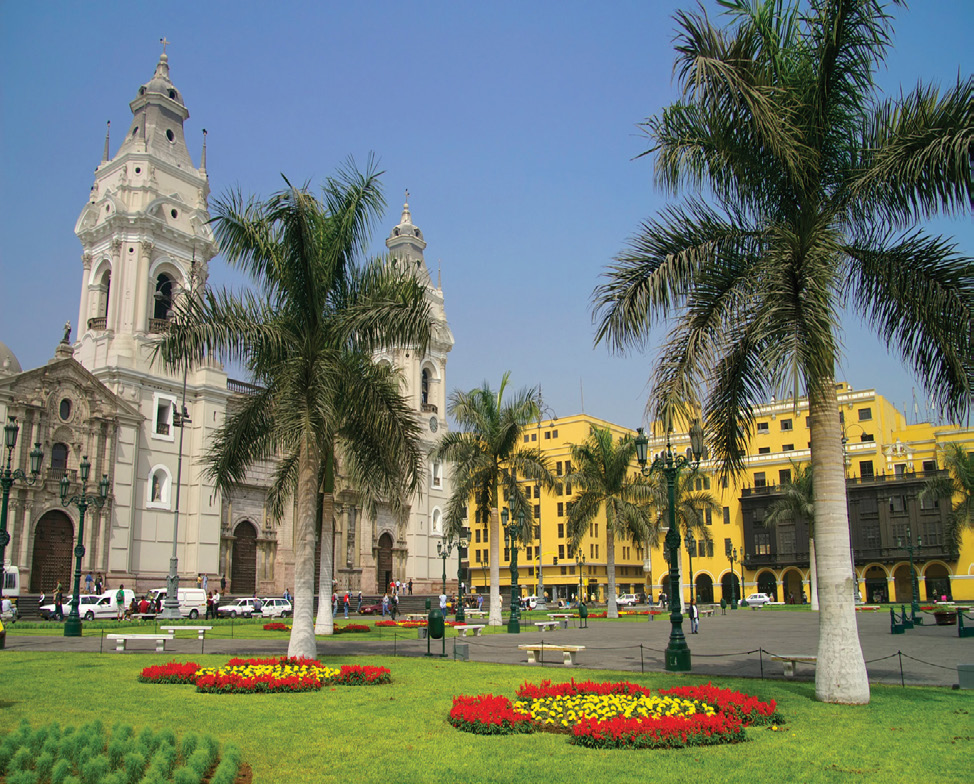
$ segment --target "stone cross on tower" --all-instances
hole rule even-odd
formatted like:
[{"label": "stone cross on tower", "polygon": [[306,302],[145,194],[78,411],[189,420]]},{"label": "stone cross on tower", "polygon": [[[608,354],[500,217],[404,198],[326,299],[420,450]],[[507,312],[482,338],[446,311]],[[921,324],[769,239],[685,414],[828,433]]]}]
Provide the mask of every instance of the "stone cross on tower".
[{"label": "stone cross on tower", "polygon": [[166,48],[167,46],[170,42],[164,37],[160,38],[160,42],[163,46],[163,54],[166,54]]}]

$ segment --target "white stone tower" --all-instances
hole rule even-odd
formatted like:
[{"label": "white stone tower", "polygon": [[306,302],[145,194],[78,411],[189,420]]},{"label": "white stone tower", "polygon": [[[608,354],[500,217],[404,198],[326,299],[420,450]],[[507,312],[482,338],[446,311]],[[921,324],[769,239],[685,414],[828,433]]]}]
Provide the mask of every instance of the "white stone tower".
[{"label": "white stone tower", "polygon": [[205,130],[200,168],[194,166],[186,146],[183,124],[190,115],[169,75],[168,55],[163,51],[151,80],[140,87],[130,106],[134,119],[117,153],[111,158],[108,134],[90,195],[74,229],[83,246],[83,269],[75,358],[118,396],[139,409],[145,421],[130,443],[119,444],[113,487],[117,511],[113,518],[109,571],[116,576],[151,580],[166,574],[172,544],[175,485],[179,464],[177,421],[184,389],[190,422],[184,430],[178,530],[179,573],[183,578],[201,572],[218,573],[221,501],[217,489],[202,475],[201,458],[211,432],[222,423],[228,396],[226,375],[214,365],[171,375],[152,359],[152,343],[167,327],[173,301],[205,285],[208,263],[218,250],[208,223]]}]

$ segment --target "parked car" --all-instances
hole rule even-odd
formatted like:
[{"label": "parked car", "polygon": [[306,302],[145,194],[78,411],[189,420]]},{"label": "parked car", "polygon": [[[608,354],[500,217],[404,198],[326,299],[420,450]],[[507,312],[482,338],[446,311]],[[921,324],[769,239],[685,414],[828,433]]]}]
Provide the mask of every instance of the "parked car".
[{"label": "parked car", "polygon": [[265,598],[263,602],[261,613],[263,617],[288,617],[292,615],[293,611],[291,602],[282,598]]},{"label": "parked car", "polygon": [[381,603],[363,604],[359,612],[363,615],[371,615],[376,614],[381,615],[382,611],[382,604]]},{"label": "parked car", "polygon": [[255,609],[256,598],[239,598],[230,603],[217,608],[217,613],[219,617],[229,617],[233,618],[240,617],[252,617],[256,611],[259,615],[259,611]]},{"label": "parked car", "polygon": [[521,598],[521,603],[522,609],[531,610],[535,609],[537,604],[537,595],[532,595],[530,596],[526,596]]},{"label": "parked car", "polygon": [[753,593],[745,597],[747,598],[741,602],[747,606],[753,606],[760,607],[774,600],[768,595],[764,593]]},{"label": "parked car", "polygon": [[621,595],[616,598],[616,602],[618,606],[632,606],[639,603],[639,595],[630,593]]},{"label": "parked car", "polygon": [[[117,618],[117,610],[115,600],[116,590],[110,590],[100,595],[81,595],[79,602],[79,616],[84,620],[92,620],[98,618]],[[40,613],[44,619],[52,619],[55,614],[54,604],[50,603],[40,607]],[[70,594],[62,606],[63,613],[66,618],[69,614],[72,596]],[[134,596],[134,591],[124,588],[126,607]]]}]

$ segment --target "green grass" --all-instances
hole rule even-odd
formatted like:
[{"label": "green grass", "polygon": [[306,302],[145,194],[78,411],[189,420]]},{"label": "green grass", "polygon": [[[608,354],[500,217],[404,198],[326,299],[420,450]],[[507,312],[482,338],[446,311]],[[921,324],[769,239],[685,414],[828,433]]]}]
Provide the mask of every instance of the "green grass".
[{"label": "green grass", "polygon": [[[939,689],[872,686],[872,704],[860,708],[815,703],[812,684],[722,679],[719,684],[777,701],[789,724],[783,732],[751,728],[747,744],[668,751],[592,751],[570,746],[563,735],[484,737],[458,732],[445,721],[454,694],[496,693],[511,696],[524,680],[587,678],[588,671],[388,657],[322,658],[326,664],[374,664],[390,667],[394,684],[380,687],[334,688],[306,694],[198,695],[192,686],[142,685],[136,679],[142,667],[168,660],[155,655],[20,653],[6,650],[0,659],[0,732],[10,732],[24,717],[35,725],[53,721],[78,725],[99,717],[107,727],[122,721],[136,729],[172,727],[178,733],[192,729],[241,746],[244,762],[252,765],[255,784],[314,782],[510,782],[514,781],[683,782],[694,779],[710,782],[950,782],[970,782],[972,727],[970,713],[974,703],[969,693]],[[703,681],[695,677],[601,672],[592,673],[597,680],[626,679],[654,687]],[[191,658],[206,667],[223,664],[228,657],[207,655]]]}]

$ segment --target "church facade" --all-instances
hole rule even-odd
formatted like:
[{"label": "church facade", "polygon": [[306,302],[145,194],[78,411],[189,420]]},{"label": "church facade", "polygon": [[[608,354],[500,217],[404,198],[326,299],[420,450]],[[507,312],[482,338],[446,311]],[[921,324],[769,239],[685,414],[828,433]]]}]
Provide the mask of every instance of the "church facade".
[{"label": "church facade", "polygon": [[[118,151],[112,157],[109,137],[88,198],[74,229],[82,246],[77,334],[72,343],[69,328],[48,365],[23,372],[11,351],[0,343],[0,417],[15,417],[21,430],[12,465],[26,468],[29,450],[38,442],[46,455],[38,482],[14,484],[8,516],[7,562],[18,567],[25,590],[50,592],[58,582],[69,585],[79,522],[78,508],[61,504],[58,486],[65,475],[78,491],[78,466],[85,456],[92,466],[89,490],[105,475],[111,487],[105,507],[86,511],[83,571],[103,575],[112,588],[122,584],[140,590],[164,584],[175,539],[181,584],[206,574],[211,587],[225,576],[233,594],[278,594],[293,584],[293,516],[273,520],[264,501],[274,465],[254,465],[244,482],[223,494],[206,474],[204,460],[209,442],[236,398],[254,391],[248,383],[231,379],[217,362],[169,373],[153,355],[156,340],[168,327],[174,300],[198,293],[207,283],[210,263],[219,250],[209,225],[205,130],[199,167],[194,165],[183,132],[189,113],[169,74],[168,56],[163,52],[151,80],[140,87],[130,105],[132,120]],[[406,515],[381,509],[375,520],[365,515],[354,488],[337,479],[334,541],[318,545],[333,548],[336,590],[379,592],[392,580],[410,581],[422,589],[439,582],[441,563],[436,551],[450,480],[441,465],[432,464]],[[435,323],[433,343],[425,354],[403,349],[379,356],[401,370],[404,393],[425,426],[424,447],[429,450],[446,430],[445,387],[447,357],[453,345],[439,283],[434,285],[422,255],[426,243],[406,204],[386,243],[392,263],[405,264],[426,285]]]}]

